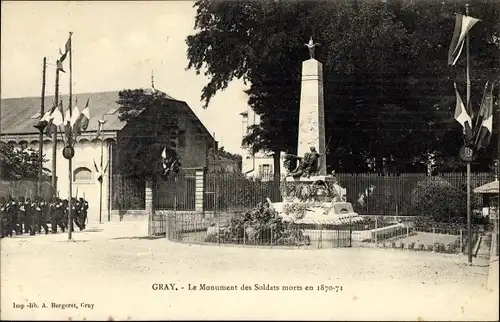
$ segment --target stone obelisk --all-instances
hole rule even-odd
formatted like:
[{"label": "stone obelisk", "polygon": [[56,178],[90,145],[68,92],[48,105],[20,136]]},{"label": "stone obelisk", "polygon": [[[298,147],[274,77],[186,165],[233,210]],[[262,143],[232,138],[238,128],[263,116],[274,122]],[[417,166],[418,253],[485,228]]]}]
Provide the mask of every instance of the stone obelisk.
[{"label": "stone obelisk", "polygon": [[319,175],[326,176],[325,137],[324,99],[323,86],[323,77],[322,64],[314,58],[314,48],[317,44],[313,43],[312,37],[306,45],[309,48],[310,58],[302,63],[301,87],[299,123],[298,146],[297,154],[302,157],[306,152],[310,152],[310,147],[315,147],[316,151],[322,155],[319,160]]}]

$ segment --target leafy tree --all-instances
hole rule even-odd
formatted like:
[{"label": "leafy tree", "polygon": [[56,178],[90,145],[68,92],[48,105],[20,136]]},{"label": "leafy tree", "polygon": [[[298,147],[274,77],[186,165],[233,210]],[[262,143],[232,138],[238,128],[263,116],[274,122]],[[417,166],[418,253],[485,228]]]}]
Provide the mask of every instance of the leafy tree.
[{"label": "leafy tree", "polygon": [[[254,151],[274,151],[275,161],[279,162],[279,150],[296,149],[300,92],[300,63],[308,58],[304,44],[311,34],[320,44],[315,57],[324,64],[325,111],[327,136],[332,138],[329,149],[334,151],[328,161],[329,165],[344,171],[421,171],[423,160],[421,156],[434,152],[446,158],[455,158],[462,143],[460,127],[453,119],[454,99],[453,80],[465,85],[463,77],[463,57],[456,68],[449,68],[446,63],[448,47],[453,30],[455,12],[463,11],[465,2],[461,0],[453,3],[403,0],[371,1],[346,0],[342,1],[264,1],[248,2],[199,0],[195,4],[197,11],[195,25],[197,32],[187,38],[189,66],[199,73],[203,71],[210,79],[200,95],[207,105],[217,92],[226,88],[231,80],[238,77],[250,83],[249,104],[261,118],[261,123],[251,128],[243,143]],[[500,29],[496,23],[500,12],[494,0],[480,0],[471,5],[470,14],[483,20],[471,30],[471,60],[473,64],[473,105],[477,107],[482,94],[481,88],[486,80],[498,74],[499,68],[495,62],[499,52]]]},{"label": "leafy tree", "polygon": [[224,150],[226,149],[222,146],[221,146],[218,151],[218,155],[220,156],[224,156],[231,159],[240,160],[241,162],[242,156],[240,155],[231,153],[227,151]]},{"label": "leafy tree", "polygon": [[[5,180],[38,179],[38,172],[40,168],[39,163],[39,151],[30,148],[16,149],[3,142],[0,142],[0,177]],[[42,166],[42,175],[46,176],[50,174],[50,170]],[[43,162],[48,161],[43,154]]]},{"label": "leafy tree", "polygon": [[127,126],[124,130],[122,135],[118,139],[119,144],[123,147],[120,159],[122,163],[121,168],[124,173],[131,177],[156,181],[156,177],[162,173],[161,153],[165,147],[168,160],[171,157],[178,157],[176,150],[176,140],[178,133],[178,128],[177,118],[168,113],[167,106],[173,105],[165,93],[157,91],[149,91],[141,89],[134,90],[124,90],[119,93],[119,120],[127,122]]}]

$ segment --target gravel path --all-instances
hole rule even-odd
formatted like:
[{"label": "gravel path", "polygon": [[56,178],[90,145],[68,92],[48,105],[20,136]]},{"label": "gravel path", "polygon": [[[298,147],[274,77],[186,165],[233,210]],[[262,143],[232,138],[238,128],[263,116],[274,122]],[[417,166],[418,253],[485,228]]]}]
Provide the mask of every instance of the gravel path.
[{"label": "gravel path", "polygon": [[[74,241],[67,241],[67,234],[28,236],[1,239],[1,319],[57,319],[62,320],[101,319],[260,319],[409,320],[498,320],[498,292],[488,292],[485,287],[487,280],[488,260],[476,258],[473,266],[466,265],[467,256],[448,254],[421,253],[390,249],[346,248],[311,250],[264,249],[177,244],[161,239],[146,237],[147,225],[145,221],[125,222],[91,225],[91,231],[74,233]],[[200,290],[200,284],[241,288],[243,283],[253,289],[244,291]],[[153,290],[153,283],[175,283],[176,290]],[[59,304],[75,304],[78,308],[52,307],[52,303]],[[189,284],[197,286],[198,290],[188,290]],[[35,303],[39,308],[29,308],[28,303]]]}]

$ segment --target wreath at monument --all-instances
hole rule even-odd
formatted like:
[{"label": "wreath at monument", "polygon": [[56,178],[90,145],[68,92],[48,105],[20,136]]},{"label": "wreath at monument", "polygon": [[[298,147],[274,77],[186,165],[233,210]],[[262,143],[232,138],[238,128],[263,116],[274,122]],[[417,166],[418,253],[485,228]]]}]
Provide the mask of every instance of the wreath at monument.
[{"label": "wreath at monument", "polygon": [[302,219],[305,215],[308,210],[308,206],[306,204],[294,203],[284,204],[283,210],[284,214],[288,216],[292,217],[297,220]]}]

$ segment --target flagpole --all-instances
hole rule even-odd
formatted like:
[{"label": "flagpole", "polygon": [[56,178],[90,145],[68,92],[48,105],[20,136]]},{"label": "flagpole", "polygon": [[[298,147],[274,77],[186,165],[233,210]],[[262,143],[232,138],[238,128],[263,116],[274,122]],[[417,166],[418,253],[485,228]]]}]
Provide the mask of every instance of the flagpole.
[{"label": "flagpole", "polygon": [[[498,85],[498,92],[497,105],[498,109],[497,124],[497,173],[496,180],[500,182],[500,78],[497,83]],[[497,194],[497,198],[496,217],[495,221],[496,223],[496,229],[495,229],[497,241],[496,254],[498,257],[499,253],[500,235],[499,231],[500,225],[500,190]],[[494,100],[492,96],[492,104],[493,106]]]},{"label": "flagpole", "polygon": [[[101,179],[99,180],[100,186],[100,191],[99,210],[99,223],[102,224],[102,188],[104,176],[103,165],[103,155],[104,139],[105,138],[101,137],[100,165]],[[100,131],[102,135],[103,127],[106,121],[103,119],[99,121]]]},{"label": "flagpole", "polygon": [[[56,125],[56,129],[52,134],[53,147],[52,152],[52,188],[52,196],[55,196],[57,191],[57,155],[57,140],[58,128]],[[60,72],[59,68],[56,68],[55,89],[55,109],[57,109],[59,105],[59,72]]]},{"label": "flagpole", "polygon": [[[39,163],[38,176],[37,195],[40,196],[42,195],[42,178],[43,170],[42,172],[43,164],[43,128],[40,128],[39,141]],[[46,80],[46,57],[44,57],[43,60],[42,84],[41,102],[40,111],[40,118],[41,120],[44,116],[45,92]]]},{"label": "flagpole", "polygon": [[[68,176],[69,182],[68,205],[68,240],[72,240],[72,227],[73,229],[72,220],[72,162],[72,156],[68,160],[68,169],[69,171]],[[69,83],[70,81],[69,88],[69,114],[71,119],[72,113],[72,38],[72,32],[69,32],[69,40],[70,44],[69,49]],[[72,148],[72,130],[69,131],[68,146]]]},{"label": "flagpole", "polygon": [[[470,180],[471,172],[471,163],[469,160],[466,165],[467,169],[467,224],[468,246],[468,261],[469,265],[472,265],[472,229],[471,225],[472,221],[471,214],[471,184]],[[466,67],[467,89],[466,110],[470,112],[471,81],[470,83],[470,59],[469,36],[469,32],[466,35]],[[469,14],[469,4],[466,4],[466,16],[470,15]]]}]

